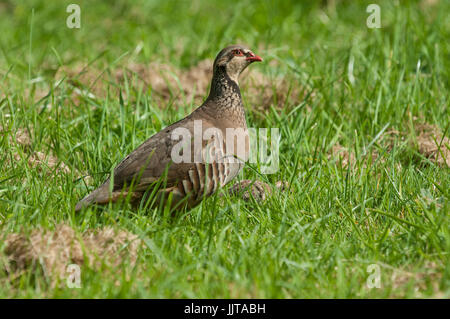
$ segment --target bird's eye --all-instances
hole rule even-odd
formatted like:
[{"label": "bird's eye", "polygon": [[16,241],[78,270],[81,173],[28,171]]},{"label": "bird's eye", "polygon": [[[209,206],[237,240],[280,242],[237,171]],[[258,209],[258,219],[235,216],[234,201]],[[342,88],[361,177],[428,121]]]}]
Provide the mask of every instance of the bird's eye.
[{"label": "bird's eye", "polygon": [[234,55],[239,56],[243,56],[243,52],[239,49],[235,49],[237,50],[234,50]]}]

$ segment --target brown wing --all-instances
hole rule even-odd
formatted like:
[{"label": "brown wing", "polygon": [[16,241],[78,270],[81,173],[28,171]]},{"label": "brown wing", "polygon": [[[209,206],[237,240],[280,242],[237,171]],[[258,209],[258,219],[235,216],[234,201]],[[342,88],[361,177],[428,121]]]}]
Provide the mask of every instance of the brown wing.
[{"label": "brown wing", "polygon": [[183,120],[172,125],[152,136],[126,157],[117,165],[114,171],[114,190],[123,189],[125,184],[129,185],[134,181],[134,189],[137,191],[143,191],[150,185],[166,174],[166,178],[165,183],[167,187],[174,186],[179,180],[184,178],[189,170],[193,165],[192,163],[175,163],[172,161],[171,154],[173,148],[179,141],[172,138],[172,131],[177,127],[185,127],[189,130],[190,122]]},{"label": "brown wing", "polygon": [[[115,200],[117,194],[117,198],[127,193],[127,189],[132,185],[132,192],[144,192],[163,176],[167,177],[162,182],[167,190],[178,187],[184,181],[190,178],[189,173],[196,169],[196,165],[194,162],[194,144],[193,140],[194,128],[194,124],[193,119],[188,117],[168,127],[154,135],[147,140],[122,160],[116,167],[113,174],[113,193],[110,192],[110,184],[111,178],[108,178],[102,185],[87,196],[77,204],[76,211],[92,203],[104,204]],[[174,130],[182,128],[189,134],[182,138],[191,139],[191,161],[177,163],[172,160],[172,148],[181,141],[172,137]],[[207,121],[202,120],[205,128],[212,127]],[[207,141],[202,141],[202,148],[209,142]]]}]

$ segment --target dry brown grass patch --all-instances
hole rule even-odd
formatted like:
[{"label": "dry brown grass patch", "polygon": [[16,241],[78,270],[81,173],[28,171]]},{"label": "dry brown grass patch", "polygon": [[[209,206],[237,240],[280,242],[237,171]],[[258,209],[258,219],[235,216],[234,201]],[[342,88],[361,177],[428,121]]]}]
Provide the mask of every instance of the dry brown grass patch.
[{"label": "dry brown grass patch", "polygon": [[286,105],[297,105],[307,95],[306,88],[303,87],[290,78],[278,76],[270,77],[256,70],[246,70],[244,73],[240,82],[242,89],[248,98],[252,108],[262,111],[268,109],[271,105],[280,108]]},{"label": "dry brown grass patch", "polygon": [[[419,153],[431,161],[441,166],[450,166],[450,140],[446,135],[445,137],[437,126],[424,123],[420,124],[415,124],[414,129],[414,137],[408,137],[407,133],[391,129],[385,132],[378,141],[383,148],[389,153],[399,142],[407,144],[407,143]],[[353,166],[357,160],[353,150],[343,146],[339,143],[335,143],[328,153],[328,159],[337,159],[342,165],[345,168],[351,164]],[[371,149],[371,155],[373,161],[379,158],[382,154],[379,153],[377,149]],[[382,158],[380,160],[383,164],[386,160]]]},{"label": "dry brown grass patch", "polygon": [[29,147],[31,144],[31,135],[28,129],[23,128],[19,128],[12,132],[11,132],[7,129],[0,126],[0,134],[3,135],[9,135],[8,139],[11,144],[17,144],[25,147]]},{"label": "dry brown grass patch", "polygon": [[[176,108],[179,103],[192,103],[199,106],[209,93],[209,87],[212,76],[213,59],[205,59],[187,69],[181,69],[169,64],[164,64],[157,62],[152,62],[148,64],[137,63],[129,61],[120,67],[112,70],[101,70],[94,66],[80,63],[70,66],[63,66],[57,72],[55,77],[58,81],[65,77],[67,82],[71,84],[75,89],[72,97],[76,104],[80,101],[78,96],[83,95],[102,97],[106,95],[108,83],[112,80],[122,85],[126,77],[133,88],[139,87],[146,91],[150,88],[156,103],[165,104],[172,101]],[[240,83],[242,90],[245,94],[252,109],[266,110],[270,105],[281,107],[287,104],[298,104],[301,99],[305,97],[307,91],[292,80],[281,76],[268,76],[255,69],[247,70],[242,74]]]},{"label": "dry brown grass patch", "polygon": [[442,273],[438,269],[437,263],[431,262],[427,262],[425,265],[425,270],[421,272],[411,272],[406,270],[398,269],[393,269],[392,276],[391,274],[392,287],[394,290],[394,298],[399,297],[404,297],[401,295],[397,295],[399,292],[404,291],[405,286],[412,285],[416,292],[420,293],[427,289],[427,282],[431,283],[433,291],[433,298],[442,298],[443,295],[439,287],[439,282],[442,277]]},{"label": "dry brown grass patch", "polygon": [[9,234],[6,238],[4,251],[8,260],[7,269],[8,273],[14,273],[30,269],[35,270],[40,266],[48,278],[53,279],[66,277],[67,266],[71,264],[86,265],[95,269],[100,269],[103,263],[109,267],[116,268],[126,261],[133,265],[136,261],[141,241],[137,236],[124,230],[115,230],[109,227],[94,230],[90,230],[78,235],[72,228],[63,224],[59,224],[54,231],[38,229],[33,230],[30,235],[18,233]]},{"label": "dry brown grass patch", "polygon": [[[166,64],[152,63],[148,65],[131,63],[122,70],[116,71],[115,76],[118,82],[124,81],[125,72],[129,79],[135,74],[138,78],[144,82],[144,89],[151,87],[152,91],[159,97],[167,100],[173,97],[176,103],[190,102],[193,101],[195,105],[200,105],[208,94],[208,90],[212,76],[212,72],[213,60],[207,59],[201,61],[197,64],[187,69],[180,69]],[[283,106],[288,101],[291,103],[297,103],[306,93],[300,91],[299,87],[291,84],[292,82],[283,77],[270,77],[265,75],[257,70],[246,70],[243,74],[240,82],[242,90],[246,93],[252,108],[262,110],[267,109],[270,105]]]},{"label": "dry brown grass patch", "polygon": [[[27,156],[27,164],[32,168],[36,169],[40,172],[44,171],[46,166],[51,169],[56,169],[56,173],[70,173],[70,169],[65,163],[61,161],[56,157],[52,155],[43,153],[38,151],[39,152],[34,152]],[[13,158],[17,161],[21,161],[21,157],[19,153],[15,153]]]},{"label": "dry brown grass patch", "polygon": [[422,0],[420,3],[420,5],[423,9],[427,7],[433,7],[439,3],[441,1],[439,0]]},{"label": "dry brown grass patch", "polygon": [[208,88],[212,75],[212,60],[202,60],[196,65],[186,70],[179,69],[171,65],[154,62],[147,65],[143,64],[131,63],[122,69],[115,72],[116,79],[119,83],[124,81],[126,75],[129,80],[135,75],[144,83],[143,89],[147,90],[150,87],[152,91],[160,101],[167,100],[174,98],[176,103],[182,103],[184,99],[188,102],[192,101],[196,104],[200,104],[208,92]]},{"label": "dry brown grass patch", "polygon": [[443,135],[439,128],[434,125],[425,123],[423,124],[416,125],[415,129],[417,137],[416,140],[416,146],[420,154],[429,159],[436,164],[444,166],[445,165],[450,166],[450,140],[447,136],[443,136]]},{"label": "dry brown grass patch", "polygon": [[343,166],[341,167],[347,168],[349,164],[354,165],[356,161],[356,158],[354,152],[343,146],[339,143],[335,143],[332,147],[328,155],[329,160],[334,158],[338,160],[338,162]]},{"label": "dry brown grass patch", "polygon": [[[26,158],[27,164],[32,168],[36,169],[41,172],[45,166],[51,169],[56,169],[56,172],[70,173],[69,167],[65,163],[58,160],[58,158],[50,154],[46,154],[42,152],[38,151],[34,152],[31,149],[32,141],[31,134],[29,130],[24,128],[19,128],[12,132],[10,132],[0,126],[0,134],[9,134],[8,140],[11,145],[17,145],[23,148],[24,152],[14,149],[12,156],[13,156],[14,160],[18,162],[22,160],[22,156]],[[6,163],[10,163],[8,158]]]},{"label": "dry brown grass patch", "polygon": [[450,139],[446,136],[444,136],[441,130],[436,125],[432,125],[423,121],[419,122],[419,118],[415,117],[413,119],[415,123],[412,129],[413,133],[409,135],[405,132],[400,132],[395,130],[391,130],[385,133],[383,137],[388,151],[390,151],[398,140],[405,141],[415,150],[424,157],[441,166],[450,166]]},{"label": "dry brown grass patch", "polygon": [[89,65],[88,63],[81,63],[81,62],[73,65],[60,67],[56,73],[55,78],[57,83],[63,79],[74,88],[71,95],[71,99],[78,105],[80,101],[80,96],[86,95],[92,98],[97,97],[102,97],[106,96],[107,90],[107,85],[104,84],[108,82],[108,73],[106,69],[102,70],[93,65]]}]

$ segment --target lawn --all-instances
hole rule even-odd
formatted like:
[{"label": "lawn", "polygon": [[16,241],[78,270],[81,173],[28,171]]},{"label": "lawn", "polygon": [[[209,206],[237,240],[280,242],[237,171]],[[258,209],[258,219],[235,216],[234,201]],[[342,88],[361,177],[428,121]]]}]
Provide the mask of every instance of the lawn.
[{"label": "lawn", "polygon": [[[450,152],[449,125],[450,31],[450,1],[376,1],[380,9],[381,28],[368,28],[366,7],[375,1],[141,1],[78,1],[8,0],[0,2],[0,259],[0,298],[431,298],[450,298],[450,229],[449,214]],[[102,183],[118,162],[150,136],[194,110],[207,95],[213,59],[222,48],[233,43],[244,43],[265,61],[248,67],[240,82],[249,127],[280,129],[279,168],[274,174],[262,174],[260,165],[248,163],[238,179],[260,180],[274,188],[263,201],[253,197],[246,201],[227,191],[233,182],[196,208],[173,215],[164,207],[133,210],[129,205],[94,206],[75,214],[76,202]],[[76,2],[81,9],[81,28],[68,28],[66,6]],[[79,265],[80,289],[67,284],[73,274],[69,265]],[[274,187],[279,180],[287,185],[282,191]]]}]

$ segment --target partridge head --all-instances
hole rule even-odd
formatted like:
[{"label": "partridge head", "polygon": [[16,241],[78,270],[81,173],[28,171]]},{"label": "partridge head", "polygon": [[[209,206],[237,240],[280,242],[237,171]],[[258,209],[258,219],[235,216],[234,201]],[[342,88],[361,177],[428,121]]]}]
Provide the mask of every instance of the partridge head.
[{"label": "partridge head", "polygon": [[[262,59],[244,46],[234,45],[221,50],[214,61],[210,92],[204,103],[183,119],[169,126],[152,136],[122,160],[115,168],[111,177],[106,180],[103,184],[77,203],[75,210],[78,211],[91,204],[103,204],[128,199],[135,205],[146,201],[152,206],[169,201],[172,208],[194,207],[200,203],[202,199],[211,195],[238,175],[248,155],[249,145],[246,121],[238,80],[240,74],[247,66]],[[200,142],[196,139],[200,135]]]},{"label": "partridge head", "polygon": [[252,51],[242,46],[238,45],[234,45],[225,48],[219,52],[214,62],[213,71],[218,72],[221,68],[225,69],[229,77],[238,84],[238,78],[241,72],[249,65],[254,62],[258,62],[262,61],[262,58],[256,55]]}]

